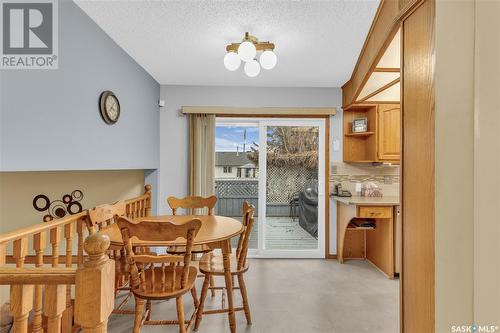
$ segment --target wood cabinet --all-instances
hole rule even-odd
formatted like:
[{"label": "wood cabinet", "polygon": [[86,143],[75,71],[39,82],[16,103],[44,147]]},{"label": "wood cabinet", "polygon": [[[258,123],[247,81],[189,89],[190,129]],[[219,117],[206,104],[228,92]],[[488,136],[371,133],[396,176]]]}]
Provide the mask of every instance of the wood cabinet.
[{"label": "wood cabinet", "polygon": [[401,117],[400,106],[399,104],[381,104],[378,108],[378,159],[386,161],[389,160],[400,161],[400,121]]},{"label": "wood cabinet", "polygon": [[[343,129],[344,133],[343,150],[343,158],[344,162],[359,163],[386,162],[399,163],[400,157],[400,104],[364,104],[352,105],[344,109],[343,118]],[[352,132],[352,124],[354,119],[365,118],[368,120],[368,127],[366,132],[358,133]]]}]

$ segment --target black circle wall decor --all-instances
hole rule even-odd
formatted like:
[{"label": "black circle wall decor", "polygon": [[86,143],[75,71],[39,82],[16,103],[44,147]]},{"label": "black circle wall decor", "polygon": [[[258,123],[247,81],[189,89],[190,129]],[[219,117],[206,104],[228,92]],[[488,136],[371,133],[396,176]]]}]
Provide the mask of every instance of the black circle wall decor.
[{"label": "black circle wall decor", "polygon": [[50,205],[50,201],[48,197],[46,195],[40,194],[36,196],[35,196],[33,200],[33,207],[38,211],[44,211],[48,209]]},{"label": "black circle wall decor", "polygon": [[72,196],[68,194],[65,194],[62,199],[64,203],[68,204],[69,203],[72,201]]},{"label": "black circle wall decor", "polygon": [[76,214],[82,211],[82,206],[78,201],[74,201],[68,204],[70,205],[67,206],[67,210],[69,214]]},{"label": "black circle wall decor", "polygon": [[33,199],[33,205],[34,209],[40,212],[47,212],[43,217],[44,222],[52,221],[54,219],[61,218],[69,214],[71,215],[79,213],[83,211],[82,205],[80,202],[84,196],[81,190],[77,189],[69,194],[64,194],[60,200],[55,200],[51,201],[47,195],[41,194],[36,195]]}]

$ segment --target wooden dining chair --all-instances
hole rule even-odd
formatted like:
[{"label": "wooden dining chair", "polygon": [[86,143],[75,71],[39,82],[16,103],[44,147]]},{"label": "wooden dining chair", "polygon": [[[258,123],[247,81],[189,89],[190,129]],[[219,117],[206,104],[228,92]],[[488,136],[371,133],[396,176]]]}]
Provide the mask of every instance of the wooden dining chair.
[{"label": "wooden dining chair", "polygon": [[[214,209],[217,202],[217,197],[215,196],[204,197],[196,196],[190,196],[183,198],[177,198],[173,196],[167,197],[167,202],[170,207],[172,211],[172,215],[177,215],[177,210],[180,208],[186,209],[190,209],[191,211],[203,209],[208,210],[208,215],[214,215]],[[197,255],[203,254],[211,252],[211,249],[206,245],[196,245],[192,247],[192,252],[193,256],[191,260],[196,261]],[[185,248],[182,246],[169,247],[166,253],[173,254],[182,254],[185,252]],[[212,276],[210,283],[211,286],[214,286],[215,282]],[[212,290],[212,296],[215,296],[215,290]],[[201,278],[204,275],[200,275]]]},{"label": "wooden dining chair", "polygon": [[[86,220],[86,224],[89,234],[92,234],[104,228],[116,223],[118,216],[125,216],[126,212],[126,205],[125,201],[119,201],[114,204],[106,204],[100,205],[88,210],[88,219]],[[123,288],[127,281],[127,275],[125,267],[125,257],[123,248],[111,245],[108,250],[108,254],[110,258],[115,260],[115,293],[122,288]]]},{"label": "wooden dining chair", "polygon": [[[193,241],[201,226],[201,221],[197,218],[181,225],[168,222],[161,223],[144,221],[135,223],[124,217],[120,217],[117,222],[120,228],[125,247],[130,273],[131,289],[135,299],[135,316],[133,332],[138,333],[143,325],[166,325],[179,324],[179,333],[186,333],[190,331],[196,313],[196,309],[199,305],[195,297],[195,309],[189,319],[185,321],[183,295],[190,291],[192,295],[196,295],[195,282],[198,273],[196,268],[190,265],[191,261],[191,252]],[[173,241],[180,237],[186,239],[186,252],[182,255],[160,255],[138,254],[134,253],[131,238],[133,237],[145,241]],[[176,298],[177,314],[178,320],[151,320],[151,301],[158,300],[167,300]]]},{"label": "wooden dining chair", "polygon": [[[244,227],[244,231],[240,236],[236,250],[236,253],[230,256],[231,277],[237,276],[239,287],[232,289],[239,289],[241,293],[243,301],[243,307],[238,308],[234,308],[234,311],[244,311],[248,325],[252,323],[246,288],[243,275],[248,271],[249,267],[247,260],[247,255],[250,237],[254,222],[254,215],[255,207],[244,201],[242,209],[243,213],[242,218],[242,223]],[[226,313],[230,310],[224,308],[224,301],[221,309],[204,311],[204,303],[207,295],[208,289],[226,289],[222,287],[209,286],[210,278],[214,276],[223,276],[225,275],[222,255],[215,254],[211,252],[203,255],[200,261],[199,268],[200,272],[205,276],[195,323],[195,330],[198,329],[204,314]]]}]

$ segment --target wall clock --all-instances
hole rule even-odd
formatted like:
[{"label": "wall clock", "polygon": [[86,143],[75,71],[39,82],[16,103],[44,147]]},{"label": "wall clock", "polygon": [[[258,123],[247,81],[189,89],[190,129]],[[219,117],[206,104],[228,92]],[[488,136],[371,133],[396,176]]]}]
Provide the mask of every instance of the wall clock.
[{"label": "wall clock", "polygon": [[112,91],[105,91],[101,93],[100,100],[100,112],[103,119],[106,123],[111,125],[116,123],[118,121],[120,114],[120,105],[118,99]]}]

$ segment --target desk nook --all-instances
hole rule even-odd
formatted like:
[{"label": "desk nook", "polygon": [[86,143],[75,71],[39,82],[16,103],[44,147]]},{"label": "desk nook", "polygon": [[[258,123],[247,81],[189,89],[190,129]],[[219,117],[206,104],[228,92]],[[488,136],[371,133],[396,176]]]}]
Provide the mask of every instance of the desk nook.
[{"label": "desk nook", "polygon": [[400,231],[399,224],[396,223],[398,214],[399,197],[386,197],[334,197],[337,203],[337,256],[340,263],[343,263],[345,259],[364,259],[371,263],[389,278],[392,280],[399,271],[400,246],[397,245],[400,243]]}]

